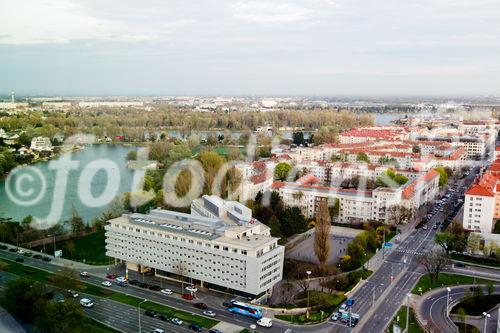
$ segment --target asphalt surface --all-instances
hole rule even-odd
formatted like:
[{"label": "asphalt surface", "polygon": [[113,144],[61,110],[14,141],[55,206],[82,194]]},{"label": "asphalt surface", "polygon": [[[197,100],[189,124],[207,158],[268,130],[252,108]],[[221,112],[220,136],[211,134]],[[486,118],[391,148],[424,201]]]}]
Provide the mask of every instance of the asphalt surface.
[{"label": "asphalt surface", "polygon": [[[448,292],[446,288],[440,288],[426,294],[424,296],[418,303],[417,310],[421,314],[422,321],[426,323],[426,327],[432,332],[458,332],[457,327],[446,313]],[[453,303],[465,298],[471,287],[475,285],[462,285],[458,286],[450,286],[449,302],[450,308]],[[494,294],[500,294],[500,286],[495,286]],[[497,326],[490,323],[488,326],[488,331]],[[486,295],[487,291],[485,287],[481,287]]]}]

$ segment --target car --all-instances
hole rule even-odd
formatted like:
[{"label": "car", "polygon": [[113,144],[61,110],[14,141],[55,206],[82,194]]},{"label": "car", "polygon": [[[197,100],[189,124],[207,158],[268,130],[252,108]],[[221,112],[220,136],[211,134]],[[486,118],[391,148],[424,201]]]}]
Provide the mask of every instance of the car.
[{"label": "car", "polygon": [[119,286],[123,287],[127,287],[128,285],[128,283],[126,281],[120,280],[115,282],[117,283],[116,284]]},{"label": "car", "polygon": [[225,301],[222,305],[227,308],[232,306],[233,305],[229,302]]},{"label": "car", "polygon": [[16,252],[19,254],[23,254],[26,252],[22,249],[20,249]]},{"label": "car", "polygon": [[190,293],[195,293],[199,290],[193,285],[185,287],[186,290],[192,292]]},{"label": "car", "polygon": [[162,289],[160,292],[167,295],[172,295],[173,293],[174,292],[170,289]]},{"label": "car", "polygon": [[18,262],[24,262],[24,259],[22,258],[16,258],[15,261]]},{"label": "car", "polygon": [[223,332],[217,329],[210,329],[208,333],[221,333]]},{"label": "car", "polygon": [[102,285],[106,287],[111,287],[112,285],[113,284],[109,281],[102,281],[101,284]]},{"label": "car", "polygon": [[333,314],[331,318],[332,321],[338,321],[341,316],[340,313],[337,312]]},{"label": "car", "polygon": [[82,298],[80,301],[81,306],[82,306],[86,308],[92,308],[94,305],[93,301],[89,299],[85,298]]},{"label": "car", "polygon": [[30,257],[32,256],[32,252],[26,251],[28,252],[24,252],[23,255],[23,256]]},{"label": "car", "polygon": [[149,287],[150,290],[155,291],[160,291],[161,289],[161,287],[157,285],[153,285]]},{"label": "car", "polygon": [[12,252],[18,252],[18,249],[16,248],[10,248],[9,251]]},{"label": "car", "polygon": [[348,308],[346,304],[345,303],[341,305],[339,309],[340,314],[341,313],[349,311],[348,310]]},{"label": "car", "polygon": [[348,299],[345,303],[348,307],[352,307],[354,304],[355,300],[350,298],[351,299]]},{"label": "car", "polygon": [[202,331],[202,327],[200,325],[193,323],[191,323],[188,328],[191,330],[198,332],[201,332]]},{"label": "car", "polygon": [[155,328],[153,332],[154,333],[165,333],[165,331],[164,330],[159,328]]},{"label": "car", "polygon": [[80,272],[80,276],[83,277],[89,277],[90,276],[88,272],[84,271],[82,272]]},{"label": "car", "polygon": [[191,300],[193,299],[193,295],[189,293],[188,294],[184,294],[183,293],[182,298],[187,300]]},{"label": "car", "polygon": [[42,259],[42,255],[38,254],[37,254],[33,256],[33,258],[38,259]]},{"label": "car", "polygon": [[154,311],[150,310],[146,310],[145,313],[146,316],[151,317],[156,317],[159,315]]},{"label": "car", "polygon": [[4,245],[0,245],[0,249],[4,250],[8,249],[8,246]]},{"label": "car", "polygon": [[140,282],[137,280],[135,279],[128,282],[130,283],[128,284],[133,285],[139,285]]},{"label": "car", "polygon": [[121,281],[128,282],[126,277],[121,276],[117,276],[115,280],[117,281]]},{"label": "car", "polygon": [[171,323],[175,324],[176,325],[181,326],[183,323],[183,321],[178,318],[175,318],[175,317],[171,319]]},{"label": "car", "polygon": [[197,302],[199,303],[195,303],[194,305],[196,308],[203,309],[203,310],[207,309],[207,305],[205,303]]},{"label": "car", "polygon": [[215,317],[216,315],[217,314],[213,311],[211,310],[207,310],[202,312],[203,314],[203,315],[211,317]]},{"label": "car", "polygon": [[157,317],[158,320],[159,318],[159,320],[167,322],[170,321],[169,317],[167,317],[167,316],[163,314],[159,314]]},{"label": "car", "polygon": [[438,229],[438,225],[436,223],[433,227],[434,230],[437,230]]},{"label": "car", "polygon": [[41,258],[43,259],[41,260],[48,262],[50,262],[52,259],[49,257],[45,256]]},{"label": "car", "polygon": [[464,264],[464,263],[458,262],[454,264],[456,266],[454,267],[458,267],[463,268],[467,266]]},{"label": "car", "polygon": [[425,224],[423,227],[423,230],[428,230],[428,228]]},{"label": "car", "polygon": [[267,317],[262,317],[257,322],[256,321],[257,325],[264,327],[272,327],[272,319]]},{"label": "car", "polygon": [[70,289],[68,290],[67,291],[67,295],[72,298],[78,298],[79,296],[79,294],[75,291]]},{"label": "car", "polygon": [[149,289],[150,287],[151,286],[147,283],[139,283],[139,284],[138,286],[142,288]]},{"label": "car", "polygon": [[111,279],[116,279],[117,276],[114,274],[108,274],[107,273],[106,278]]}]

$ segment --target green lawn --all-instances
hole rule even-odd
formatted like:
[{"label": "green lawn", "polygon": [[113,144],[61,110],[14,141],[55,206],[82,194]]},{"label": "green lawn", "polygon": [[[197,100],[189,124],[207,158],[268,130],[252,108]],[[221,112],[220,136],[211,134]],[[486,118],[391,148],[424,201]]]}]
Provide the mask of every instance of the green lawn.
[{"label": "green lawn", "polygon": [[[112,263],[113,259],[105,255],[105,230],[94,232],[84,236],[75,238],[71,240],[56,242],[56,250],[63,249],[63,258],[77,261],[92,265],[103,265]],[[53,254],[53,248],[52,244],[44,246],[49,254]],[[74,251],[69,252],[67,244],[71,242],[74,244]],[[34,250],[40,251],[43,247],[39,247]]]},{"label": "green lawn", "polygon": [[[474,278],[467,276],[455,274],[441,273],[439,276],[438,280],[431,283],[429,275],[423,275],[418,282],[411,293],[418,294],[424,293],[432,289],[444,287],[444,286],[466,284],[474,284]],[[476,284],[485,284],[489,282],[498,283],[498,281],[493,281],[485,279],[480,278],[476,278]]]},{"label": "green lawn", "polygon": [[[26,278],[47,284],[52,283],[50,278],[53,274],[42,270],[26,266],[10,260],[2,259],[0,262],[0,269],[7,272]],[[185,321],[197,323],[202,326],[208,328],[212,327],[218,323],[218,321],[176,309],[160,304],[148,301],[141,305],[141,308],[148,309],[164,313],[168,315],[177,317]],[[115,301],[133,306],[137,306],[143,299],[115,292],[106,288],[87,283],[82,282],[80,287],[76,289],[82,292],[96,296],[107,298]]]},{"label": "green lawn", "polygon": [[[403,332],[406,328],[406,316],[407,312],[406,310],[406,306],[402,306],[399,310],[396,315],[393,319],[390,326],[392,331],[393,324],[397,324],[401,329]],[[408,333],[424,333],[425,331],[420,327],[416,321],[414,314],[414,312],[412,308],[410,308],[409,327]]]}]

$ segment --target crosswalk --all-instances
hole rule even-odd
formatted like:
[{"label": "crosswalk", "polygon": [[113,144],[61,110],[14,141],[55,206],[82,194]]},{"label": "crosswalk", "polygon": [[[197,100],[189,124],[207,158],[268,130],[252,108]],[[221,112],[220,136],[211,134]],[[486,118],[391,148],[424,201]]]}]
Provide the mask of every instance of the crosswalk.
[{"label": "crosswalk", "polygon": [[423,251],[419,251],[411,249],[396,249],[395,252],[407,254],[416,255],[421,255],[425,253]]}]

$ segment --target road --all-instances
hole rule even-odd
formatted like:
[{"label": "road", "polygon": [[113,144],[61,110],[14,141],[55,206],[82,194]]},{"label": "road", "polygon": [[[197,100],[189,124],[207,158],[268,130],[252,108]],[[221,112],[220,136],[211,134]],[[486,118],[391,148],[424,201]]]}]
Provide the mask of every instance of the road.
[{"label": "road", "polygon": [[[458,332],[457,327],[449,317],[446,312],[447,304],[447,298],[448,292],[446,288],[440,288],[425,294],[423,298],[417,303],[417,310],[426,326],[431,332]],[[450,286],[449,301],[450,307],[455,302],[465,297],[473,285],[462,285],[458,286]],[[490,332],[494,332],[495,325],[491,321],[487,331]],[[494,294],[500,294],[500,286],[495,286]],[[487,293],[486,288],[482,287],[485,295]]]}]

